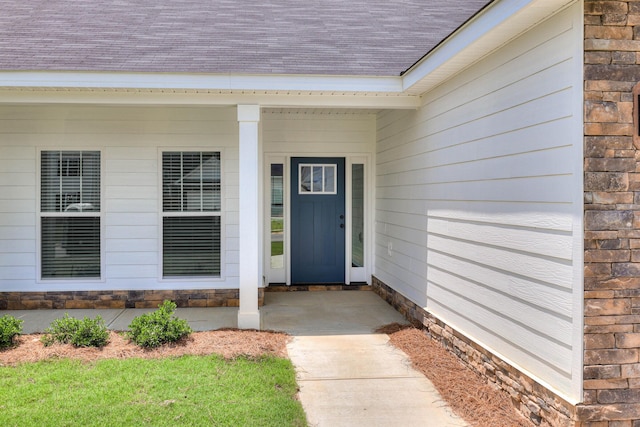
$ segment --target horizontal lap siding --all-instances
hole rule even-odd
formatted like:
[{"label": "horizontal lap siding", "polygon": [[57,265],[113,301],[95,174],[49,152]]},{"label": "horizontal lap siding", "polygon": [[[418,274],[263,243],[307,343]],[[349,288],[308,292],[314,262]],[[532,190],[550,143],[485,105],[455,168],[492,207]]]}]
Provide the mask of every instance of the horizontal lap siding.
[{"label": "horizontal lap siding", "polygon": [[574,302],[581,289],[576,248],[581,242],[575,231],[580,212],[576,172],[581,170],[580,137],[576,132],[575,91],[581,89],[576,75],[576,44],[581,32],[573,21],[580,8],[574,7],[545,22],[425,96],[423,107],[415,112],[392,111],[379,113],[377,127],[376,275],[386,283],[475,340],[569,397],[578,398],[576,352],[580,322]]},{"label": "horizontal lap siding", "polygon": [[375,114],[364,112],[350,112],[342,113],[338,110],[299,110],[295,109],[287,110],[274,109],[266,111],[263,115],[262,126],[263,149],[268,153],[279,153],[287,155],[302,155],[315,156],[361,154],[369,154],[373,152],[375,140]]},{"label": "horizontal lap siding", "polygon": [[[205,108],[38,106],[0,106],[0,290],[22,291],[39,290],[154,289],[238,288],[238,129],[235,108]],[[37,241],[36,233],[38,196],[37,187],[38,149],[99,149],[102,154],[103,195],[102,199],[104,278],[102,283],[36,283]],[[160,177],[160,147],[189,150],[223,150],[223,263],[223,281],[160,281]]]},{"label": "horizontal lap siding", "polygon": [[[18,286],[26,286],[35,280],[36,259],[35,255],[36,239],[35,225],[36,217],[34,212],[35,204],[35,165],[33,161],[35,150],[31,147],[17,146],[12,144],[0,145],[0,284],[5,278]],[[3,127],[0,123],[0,136],[3,131]]]}]

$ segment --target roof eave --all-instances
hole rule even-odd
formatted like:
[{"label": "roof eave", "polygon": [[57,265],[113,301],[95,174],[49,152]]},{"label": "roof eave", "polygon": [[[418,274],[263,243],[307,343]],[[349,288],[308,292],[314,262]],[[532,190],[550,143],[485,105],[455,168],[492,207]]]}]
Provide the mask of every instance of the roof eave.
[{"label": "roof eave", "polygon": [[463,70],[545,19],[572,4],[577,0],[497,0],[484,9],[440,44],[403,74],[403,91],[408,94],[421,95]]}]

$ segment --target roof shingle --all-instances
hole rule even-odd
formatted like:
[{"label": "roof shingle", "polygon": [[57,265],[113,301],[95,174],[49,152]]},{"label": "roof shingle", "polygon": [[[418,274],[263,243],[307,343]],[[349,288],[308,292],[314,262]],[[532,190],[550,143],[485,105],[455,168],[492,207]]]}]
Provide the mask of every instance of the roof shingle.
[{"label": "roof shingle", "polygon": [[61,70],[84,71],[228,73],[354,75],[399,75],[487,4],[488,0],[276,0],[272,1],[244,0],[34,0],[26,1],[0,0],[0,70]]}]

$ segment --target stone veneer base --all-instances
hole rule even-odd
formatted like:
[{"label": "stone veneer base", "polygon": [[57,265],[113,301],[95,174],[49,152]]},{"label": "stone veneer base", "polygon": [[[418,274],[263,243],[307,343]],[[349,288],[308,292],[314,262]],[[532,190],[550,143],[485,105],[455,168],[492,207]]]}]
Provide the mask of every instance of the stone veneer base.
[{"label": "stone veneer base", "polygon": [[372,289],[397,310],[415,326],[423,330],[427,336],[438,342],[445,348],[457,356],[463,363],[486,379],[488,383],[495,385],[509,394],[516,407],[522,414],[536,425],[543,426],[582,427],[583,425],[576,421],[576,407],[572,405],[498,357],[461,334],[373,276]]},{"label": "stone veneer base", "polygon": [[[174,301],[178,307],[239,307],[239,289],[198,289],[196,290],[120,290],[41,292],[0,292],[0,310],[62,309],[98,309],[121,308],[155,308],[165,300]],[[264,305],[264,288],[259,288],[259,306]]]},{"label": "stone veneer base", "polygon": [[340,284],[322,284],[300,285],[290,285],[290,286],[283,284],[270,284],[265,290],[265,292],[303,292],[307,291],[311,292],[318,291],[371,291],[372,289],[371,285],[361,284],[354,284],[350,285]]}]

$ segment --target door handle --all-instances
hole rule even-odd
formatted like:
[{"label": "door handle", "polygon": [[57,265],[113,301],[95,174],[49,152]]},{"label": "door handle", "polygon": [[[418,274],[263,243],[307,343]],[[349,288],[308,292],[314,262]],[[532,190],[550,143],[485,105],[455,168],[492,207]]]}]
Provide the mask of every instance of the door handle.
[{"label": "door handle", "polygon": [[344,219],[344,215],[342,214],[338,217],[342,220]]},{"label": "door handle", "polygon": [[343,229],[344,229],[344,224],[340,224],[340,228]]}]

